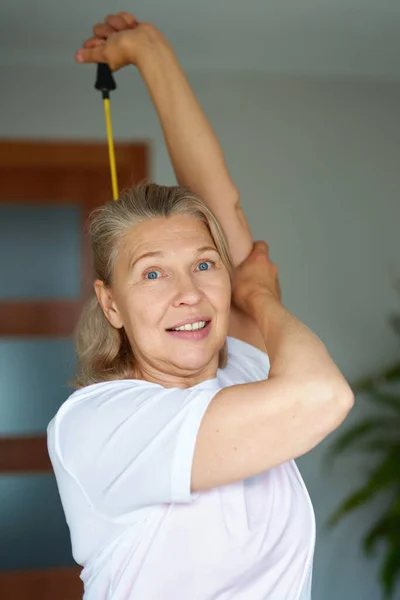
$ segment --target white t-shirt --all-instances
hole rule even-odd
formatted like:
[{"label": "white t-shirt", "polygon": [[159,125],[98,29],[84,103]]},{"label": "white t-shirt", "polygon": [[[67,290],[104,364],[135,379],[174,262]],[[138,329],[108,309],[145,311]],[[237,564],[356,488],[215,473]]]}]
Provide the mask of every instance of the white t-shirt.
[{"label": "white t-shirt", "polygon": [[269,368],[268,356],[238,339],[228,338],[228,365],[217,372],[217,377],[187,389],[171,388],[139,380],[121,380],[91,385],[72,394],[48,426],[48,447],[71,536],[74,559],[84,567],[81,576],[85,586],[84,600],[309,600],[311,596],[311,579],[315,534],[314,514],[308,494],[295,464],[291,461],[247,480],[195,494],[190,491],[191,469],[197,433],[203,416],[215,394],[226,386],[266,379]]}]

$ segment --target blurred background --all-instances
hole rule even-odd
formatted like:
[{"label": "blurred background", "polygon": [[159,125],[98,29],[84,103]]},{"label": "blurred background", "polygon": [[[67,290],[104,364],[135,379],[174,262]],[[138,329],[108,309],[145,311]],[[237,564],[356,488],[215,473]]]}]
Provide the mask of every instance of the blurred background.
[{"label": "blurred background", "polygon": [[[103,108],[100,93],[94,90],[95,67],[74,65],[73,56],[96,22],[112,11],[127,10],[157,25],[172,42],[196,92],[221,141],[255,238],[266,240],[280,269],[285,305],[320,336],[350,382],[377,374],[399,361],[399,339],[389,319],[400,307],[396,284],[400,276],[400,4],[393,0],[246,0],[167,0],[141,0],[118,5],[110,1],[8,0],[0,9],[0,596],[6,600],[79,598],[70,577],[76,580],[67,527],[45,451],[44,437],[47,424],[70,392],[68,385],[75,369],[71,333],[88,280],[88,261],[82,223],[89,210],[110,196]],[[373,499],[328,531],[325,524],[334,510],[366,479],[379,456],[348,449],[330,470],[323,462],[327,452],[343,432],[385,409],[360,397],[346,425],[298,462],[316,511],[318,533],[314,569],[313,600],[379,600],[383,593],[379,575],[388,547],[384,539],[372,557],[364,556],[362,540],[368,530],[400,495],[400,473],[395,474],[387,495],[374,494]],[[147,176],[161,184],[175,183],[156,115],[139,75],[131,68],[117,74],[111,105],[121,184]],[[400,517],[389,535],[392,550],[391,573],[400,572]],[[400,587],[394,587],[393,598],[400,598]]]}]

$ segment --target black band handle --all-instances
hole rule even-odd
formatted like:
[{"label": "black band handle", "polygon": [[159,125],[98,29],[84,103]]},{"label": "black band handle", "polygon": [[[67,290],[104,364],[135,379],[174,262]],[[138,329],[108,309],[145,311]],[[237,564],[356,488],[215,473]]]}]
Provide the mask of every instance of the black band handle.
[{"label": "black band handle", "polygon": [[113,75],[109,66],[107,63],[99,63],[97,66],[97,73],[95,85],[96,89],[102,92],[104,98],[109,98],[109,92],[115,90],[117,86],[116,85]]}]

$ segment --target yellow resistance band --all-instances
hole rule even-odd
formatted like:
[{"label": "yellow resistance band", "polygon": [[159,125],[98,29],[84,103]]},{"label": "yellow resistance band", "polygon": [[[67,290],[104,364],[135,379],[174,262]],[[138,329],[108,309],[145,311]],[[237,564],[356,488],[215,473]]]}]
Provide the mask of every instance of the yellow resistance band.
[{"label": "yellow resistance band", "polygon": [[119,195],[118,188],[116,166],[113,137],[111,117],[110,106],[110,102],[109,98],[104,98],[104,105],[106,124],[108,144],[109,158],[111,179],[112,187],[113,199],[118,200]]}]

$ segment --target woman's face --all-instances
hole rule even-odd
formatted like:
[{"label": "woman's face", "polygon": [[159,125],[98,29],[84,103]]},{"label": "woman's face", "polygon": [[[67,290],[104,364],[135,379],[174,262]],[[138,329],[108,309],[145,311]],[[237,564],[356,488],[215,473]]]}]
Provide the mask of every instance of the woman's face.
[{"label": "woman's face", "polygon": [[114,271],[112,289],[106,289],[100,281],[95,284],[97,294],[106,316],[114,327],[124,327],[137,360],[138,372],[135,376],[167,386],[188,387],[215,376],[218,365],[218,355],[227,334],[231,295],[230,278],[205,225],[197,219],[182,214],[167,218],[158,218],[143,223],[132,229],[122,241]]}]

